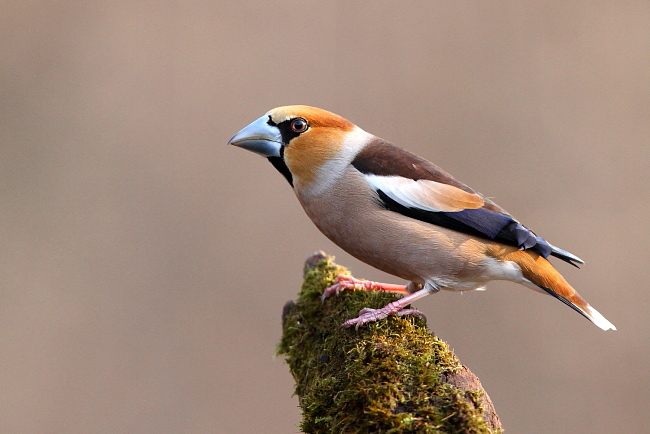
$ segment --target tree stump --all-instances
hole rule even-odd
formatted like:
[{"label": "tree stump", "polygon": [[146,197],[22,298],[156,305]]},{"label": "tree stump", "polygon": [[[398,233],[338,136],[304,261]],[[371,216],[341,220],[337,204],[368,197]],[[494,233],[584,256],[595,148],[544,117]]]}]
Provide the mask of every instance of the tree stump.
[{"label": "tree stump", "polygon": [[424,321],[416,317],[394,317],[361,326],[358,330],[339,327],[345,320],[356,317],[362,307],[381,307],[397,298],[394,294],[378,292],[345,291],[322,302],[320,298],[324,289],[334,283],[336,275],[350,273],[322,252],[317,252],[306,260],[303,284],[297,301],[285,304],[282,317],[283,333],[277,352],[284,355],[296,382],[296,392],[303,415],[300,429],[307,433],[502,433],[502,426],[491,402],[477,377],[463,366],[446,344],[428,330]]}]

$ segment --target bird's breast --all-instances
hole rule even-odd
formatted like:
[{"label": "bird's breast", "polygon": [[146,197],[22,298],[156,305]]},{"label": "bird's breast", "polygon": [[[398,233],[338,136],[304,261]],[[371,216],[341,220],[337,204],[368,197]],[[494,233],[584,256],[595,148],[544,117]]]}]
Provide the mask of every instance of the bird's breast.
[{"label": "bird's breast", "polygon": [[485,279],[481,277],[481,265],[485,257],[483,244],[463,234],[410,218],[386,209],[377,201],[376,194],[359,173],[350,170],[344,177],[317,195],[304,193],[298,188],[296,194],[307,214],[323,234],[351,255],[372,266],[393,275],[418,283],[435,280],[447,286],[461,287],[468,282],[475,287],[474,280],[484,283]]}]

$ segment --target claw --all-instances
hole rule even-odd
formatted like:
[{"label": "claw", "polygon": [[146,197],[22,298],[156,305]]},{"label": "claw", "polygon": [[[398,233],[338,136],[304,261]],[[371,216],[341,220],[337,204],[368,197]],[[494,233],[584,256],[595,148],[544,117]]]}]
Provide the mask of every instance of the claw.
[{"label": "claw", "polygon": [[340,327],[347,328],[354,325],[356,330],[362,325],[368,323],[384,319],[391,315],[403,316],[406,315],[413,315],[427,322],[426,315],[415,309],[401,309],[398,304],[389,303],[388,305],[383,308],[379,309],[365,308],[361,309],[357,318],[351,319],[344,322]]},{"label": "claw", "polygon": [[398,316],[411,315],[416,317],[420,319],[426,323],[428,322],[427,318],[423,313],[416,309],[402,309],[395,314]]},{"label": "claw", "polygon": [[324,302],[324,300],[334,294],[338,296],[342,289],[355,289],[371,291],[377,291],[375,290],[402,293],[408,293],[406,286],[402,285],[389,284],[385,284],[373,281],[364,281],[356,279],[350,276],[342,275],[338,275],[336,278],[337,283],[325,289],[321,297],[321,302]]},{"label": "claw", "polygon": [[426,322],[426,317],[420,312],[414,309],[406,309],[406,306],[419,299],[433,292],[430,288],[426,287],[415,292],[400,299],[387,304],[387,305],[380,309],[375,309],[365,308],[360,311],[358,317],[344,322],[341,327],[351,327],[353,324],[357,330],[359,326],[369,322],[371,322],[386,318],[390,315],[396,315],[400,316],[409,314],[418,316]]},{"label": "claw", "polygon": [[337,283],[334,284],[325,289],[321,297],[321,302],[324,302],[326,298],[327,298],[334,294],[338,296],[342,289],[355,289],[354,281],[357,280],[348,276],[342,275],[338,275],[336,278]]}]

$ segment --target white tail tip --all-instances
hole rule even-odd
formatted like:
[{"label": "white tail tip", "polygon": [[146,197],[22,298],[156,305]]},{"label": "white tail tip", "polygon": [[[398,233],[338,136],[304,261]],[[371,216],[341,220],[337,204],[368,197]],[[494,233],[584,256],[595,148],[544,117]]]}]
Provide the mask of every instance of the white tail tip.
[{"label": "white tail tip", "polygon": [[587,315],[592,322],[597,326],[603,330],[616,330],[616,327],[595,309],[591,306],[587,306],[584,310]]}]

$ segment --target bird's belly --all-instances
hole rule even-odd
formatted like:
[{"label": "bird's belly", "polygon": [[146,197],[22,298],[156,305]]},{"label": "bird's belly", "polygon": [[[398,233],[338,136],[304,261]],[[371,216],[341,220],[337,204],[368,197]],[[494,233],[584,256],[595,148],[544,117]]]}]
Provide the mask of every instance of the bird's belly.
[{"label": "bird's belly", "polygon": [[304,206],[306,212],[319,229],[331,240],[351,255],[368,264],[385,272],[419,284],[429,281],[444,289],[459,290],[469,290],[481,287],[493,277],[485,255],[485,244],[464,234],[406,217],[400,214],[376,207],[356,208],[339,203],[318,202]]}]

